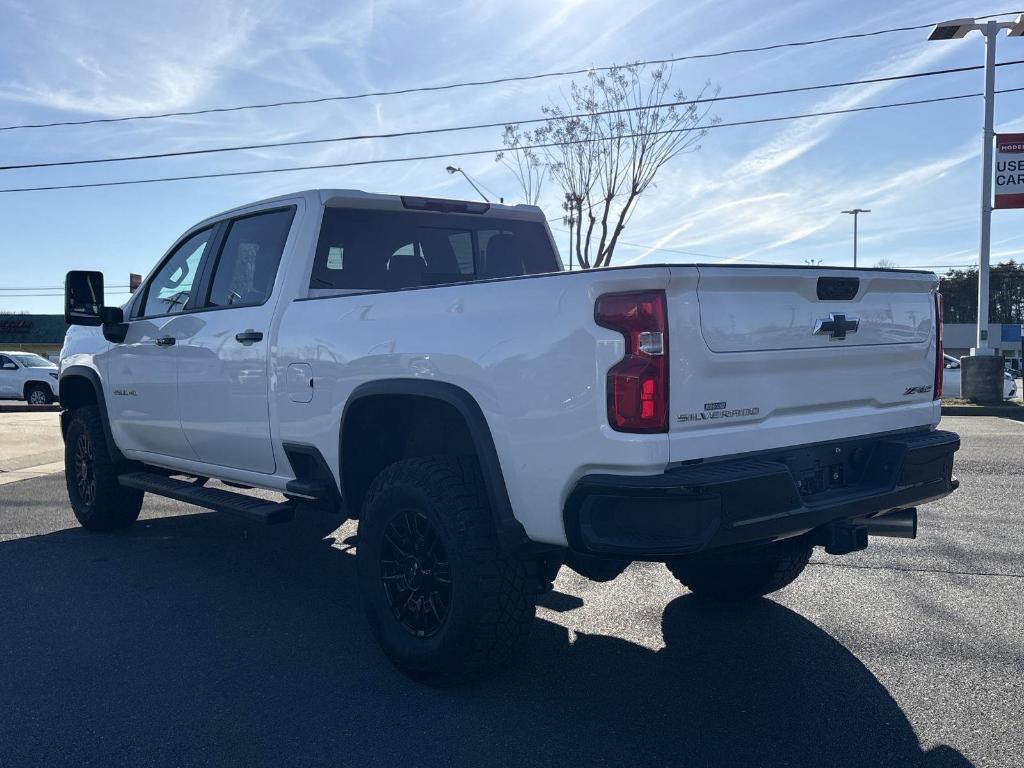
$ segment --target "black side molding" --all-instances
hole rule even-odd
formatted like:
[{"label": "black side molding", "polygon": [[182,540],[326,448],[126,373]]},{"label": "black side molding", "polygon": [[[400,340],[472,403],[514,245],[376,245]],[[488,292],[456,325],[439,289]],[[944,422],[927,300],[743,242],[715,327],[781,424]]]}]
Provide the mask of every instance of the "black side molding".
[{"label": "black side molding", "polygon": [[313,445],[289,442],[283,442],[283,448],[295,474],[295,479],[290,481],[286,485],[287,492],[312,498],[327,504],[331,511],[341,512],[343,508],[343,500],[334,476],[320,451]]}]

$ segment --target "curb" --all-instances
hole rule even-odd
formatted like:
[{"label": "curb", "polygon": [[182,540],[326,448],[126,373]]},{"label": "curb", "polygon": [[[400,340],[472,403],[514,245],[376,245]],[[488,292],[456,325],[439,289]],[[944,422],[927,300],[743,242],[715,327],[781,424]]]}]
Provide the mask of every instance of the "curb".
[{"label": "curb", "polygon": [[0,404],[0,413],[48,412],[59,412],[61,408],[60,404],[44,405],[30,405],[22,403],[16,403],[12,404]]},{"label": "curb", "polygon": [[1004,405],[943,405],[941,410],[942,416],[986,416],[1006,418],[1015,420],[1024,421],[1024,407],[1017,405],[1010,406]]}]

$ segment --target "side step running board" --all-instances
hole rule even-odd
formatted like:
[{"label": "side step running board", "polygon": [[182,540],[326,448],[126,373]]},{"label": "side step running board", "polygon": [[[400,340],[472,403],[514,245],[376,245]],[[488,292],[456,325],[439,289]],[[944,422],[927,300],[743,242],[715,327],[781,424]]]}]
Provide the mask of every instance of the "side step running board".
[{"label": "side step running board", "polygon": [[176,479],[160,473],[143,471],[127,473],[119,476],[119,483],[124,486],[141,490],[181,501],[205,508],[229,513],[244,517],[250,520],[267,524],[287,522],[294,518],[294,508],[290,504],[273,502],[251,496],[215,488],[203,487],[187,481]]}]

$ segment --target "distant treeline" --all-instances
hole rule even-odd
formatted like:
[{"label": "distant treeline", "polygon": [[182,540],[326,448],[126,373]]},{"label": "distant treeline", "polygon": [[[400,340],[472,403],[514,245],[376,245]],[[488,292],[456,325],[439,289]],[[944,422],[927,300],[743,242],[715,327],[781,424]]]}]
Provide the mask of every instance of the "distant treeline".
[{"label": "distant treeline", "polygon": [[[1011,261],[990,267],[990,322],[1008,324],[1024,324],[1024,266]],[[940,289],[944,303],[944,321],[948,323],[975,323],[977,318],[978,267],[955,269],[940,278]]]}]

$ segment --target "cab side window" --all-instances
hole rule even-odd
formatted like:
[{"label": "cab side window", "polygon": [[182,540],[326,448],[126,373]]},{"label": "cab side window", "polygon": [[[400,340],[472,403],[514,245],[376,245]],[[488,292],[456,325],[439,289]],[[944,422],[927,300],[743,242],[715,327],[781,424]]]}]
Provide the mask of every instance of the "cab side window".
[{"label": "cab side window", "polygon": [[209,307],[250,306],[262,304],[270,297],[294,213],[294,207],[245,217],[231,222],[214,272],[208,303]]},{"label": "cab side window", "polygon": [[17,370],[17,365],[8,357],[0,354],[0,370]]},{"label": "cab side window", "polygon": [[141,314],[142,317],[147,317],[176,314],[190,308],[191,293],[203,255],[206,250],[212,236],[213,228],[196,233],[175,250],[148,284]]}]

